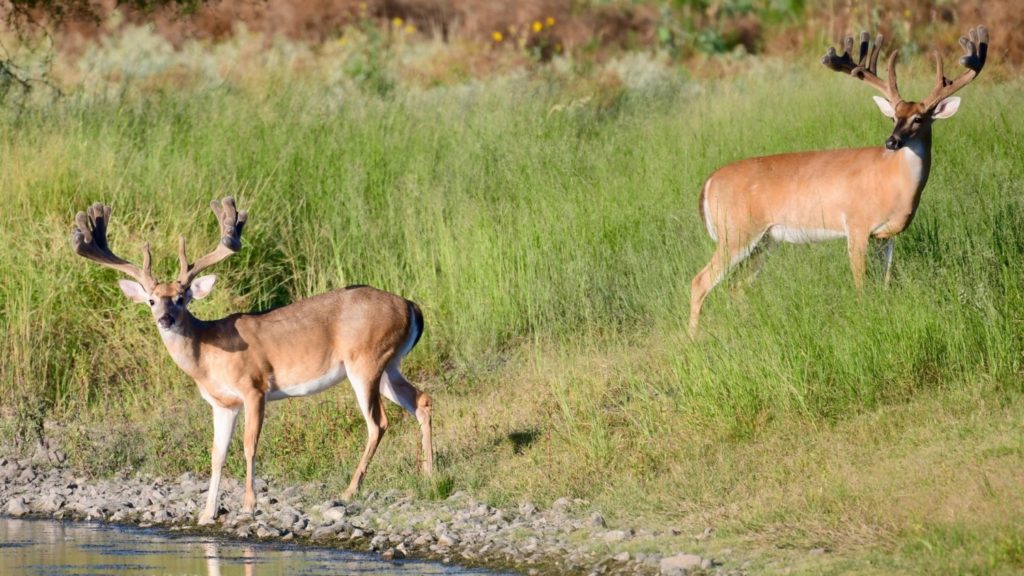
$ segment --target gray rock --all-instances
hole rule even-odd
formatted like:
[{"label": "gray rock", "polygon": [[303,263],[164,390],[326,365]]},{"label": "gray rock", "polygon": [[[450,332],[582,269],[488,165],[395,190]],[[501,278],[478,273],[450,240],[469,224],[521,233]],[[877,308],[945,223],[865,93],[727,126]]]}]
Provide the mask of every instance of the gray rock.
[{"label": "gray rock", "polygon": [[347,512],[346,508],[342,506],[334,506],[324,510],[322,514],[324,520],[332,522],[340,521],[346,516]]},{"label": "gray rock", "polygon": [[273,518],[282,526],[289,527],[298,522],[301,518],[299,514],[289,509],[284,509],[277,513]]},{"label": "gray rock", "polygon": [[594,511],[589,518],[588,525],[593,528],[606,528],[607,526],[606,522],[602,515]]},{"label": "gray rock", "polygon": [[255,533],[258,538],[263,539],[271,538],[275,538],[281,535],[281,531],[275,528],[261,522],[257,526]]},{"label": "gray rock", "polygon": [[24,468],[16,480],[18,484],[24,485],[29,484],[34,481],[37,477],[36,473],[34,472],[32,468]]},{"label": "gray rock", "polygon": [[667,576],[686,576],[692,572],[700,568],[703,560],[700,555],[686,554],[681,554],[661,559],[659,566],[660,574]]},{"label": "gray rock", "polygon": [[569,498],[563,497],[554,501],[552,505],[552,510],[559,512],[565,512],[572,506],[572,502]]},{"label": "gray rock", "polygon": [[18,497],[11,499],[8,503],[6,509],[7,514],[13,517],[18,517],[26,515],[30,512],[30,508],[24,498]]},{"label": "gray rock", "polygon": [[17,478],[21,469],[16,462],[8,461],[0,466],[0,480],[8,481]]},{"label": "gray rock", "polygon": [[613,556],[612,559],[617,562],[623,563],[629,561],[630,557],[629,552],[623,551]]},{"label": "gray rock", "polygon": [[62,495],[56,492],[51,492],[40,500],[37,505],[38,510],[41,512],[50,514],[54,513],[63,508],[67,501],[67,499]]},{"label": "gray rock", "polygon": [[437,542],[438,545],[444,547],[449,547],[457,545],[460,541],[457,537],[453,535],[448,533],[444,533],[438,537]]},{"label": "gray rock", "polygon": [[537,509],[533,503],[529,502],[525,502],[519,506],[519,514],[525,518],[530,518],[536,513]]},{"label": "gray rock", "polygon": [[628,536],[628,532],[621,530],[612,530],[604,533],[601,537],[605,542],[611,543],[624,541]]}]

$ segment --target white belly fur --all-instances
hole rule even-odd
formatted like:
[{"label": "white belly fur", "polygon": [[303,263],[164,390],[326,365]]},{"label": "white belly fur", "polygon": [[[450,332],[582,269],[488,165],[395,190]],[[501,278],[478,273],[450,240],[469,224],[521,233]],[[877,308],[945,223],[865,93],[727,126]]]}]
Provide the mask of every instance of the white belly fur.
[{"label": "white belly fur", "polygon": [[846,237],[845,231],[837,231],[825,229],[797,228],[788,228],[777,224],[770,229],[769,234],[773,240],[789,243],[805,243],[818,242]]},{"label": "white belly fur", "polygon": [[319,377],[309,381],[294,384],[283,387],[279,387],[276,381],[272,380],[270,390],[267,396],[268,400],[272,401],[296,397],[301,397],[316,394],[334,386],[346,378],[346,371],[344,365],[339,364],[338,366]]}]

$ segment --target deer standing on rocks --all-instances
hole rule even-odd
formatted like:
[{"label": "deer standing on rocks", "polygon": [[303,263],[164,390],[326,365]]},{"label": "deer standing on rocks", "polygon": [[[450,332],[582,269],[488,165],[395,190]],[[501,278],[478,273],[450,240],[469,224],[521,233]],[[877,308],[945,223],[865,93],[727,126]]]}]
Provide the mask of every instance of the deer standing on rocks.
[{"label": "deer standing on rocks", "polygon": [[852,58],[853,37],[846,37],[841,57],[831,47],[821,61],[829,68],[864,81],[884,94],[873,98],[883,114],[894,121],[894,129],[883,147],[801,152],[745,159],[720,168],[705,181],[699,199],[699,210],[708,234],[718,244],[710,261],[692,280],[689,333],[696,334],[701,307],[706,296],[731,268],[753,255],[750,278],[754,278],[769,249],[780,242],[801,243],[845,238],[855,286],[862,287],[869,238],[883,239],[882,255],[885,285],[889,283],[895,237],[911,224],[931,169],[932,122],[951,117],[958,110],[960,98],[951,96],[972,81],[986,64],[989,32],[981,25],[959,41],[965,52],[959,61],[967,70],[953,81],[944,76],[941,55],[935,53],[936,75],[934,90],[921,102],[904,101],[898,90],[896,71],[897,50],[889,54],[887,83],[877,76],[877,62],[884,38],[880,34],[869,51],[869,34],[862,32],[858,60]]},{"label": "deer standing on rocks", "polygon": [[165,347],[177,365],[197,383],[201,395],[212,407],[214,429],[211,478],[206,502],[198,523],[211,523],[218,513],[218,493],[222,467],[238,413],[245,412],[244,446],[246,474],[242,514],[255,512],[254,462],[267,402],[319,393],[348,378],[354,390],[369,433],[366,447],[343,498],[349,499],[357,492],[388,423],[381,399],[382,395],[414,415],[422,432],[420,470],[430,475],[433,461],[431,438],[431,398],[408,382],[398,369],[401,361],[416,345],[425,327],[419,306],[409,300],[371,287],[355,286],[325,293],[278,308],[254,313],[236,313],[219,320],[206,321],[195,318],[187,308],[191,300],[205,298],[211,291],[217,277],[198,273],[239,251],[247,213],[238,211],[232,197],[210,204],[220,224],[221,241],[214,250],[189,264],[183,236],[179,242],[180,272],[175,280],[160,283],[152,274],[150,246],[145,244],[142,269],[111,252],[106,235],[112,208],[98,203],[76,216],[71,239],[75,253],[134,278],[119,281],[120,288],[131,301],[149,306]]}]

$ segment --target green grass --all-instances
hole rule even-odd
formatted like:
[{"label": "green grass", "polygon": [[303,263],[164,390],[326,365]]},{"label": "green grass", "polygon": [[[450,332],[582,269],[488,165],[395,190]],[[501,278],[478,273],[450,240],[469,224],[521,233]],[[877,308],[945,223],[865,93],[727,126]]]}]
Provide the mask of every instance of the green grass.
[{"label": "green grass", "polygon": [[[173,273],[177,233],[197,252],[216,241],[208,201],[231,193],[251,212],[243,252],[217,267],[220,280],[211,299],[192,306],[200,318],[271,306],[351,283],[369,283],[418,301],[426,315],[426,334],[405,367],[435,398],[439,474],[429,482],[414,475],[415,421],[391,408],[393,426],[369,471],[366,489],[400,488],[433,499],[464,489],[497,504],[571,496],[586,498],[618,525],[678,526],[687,535],[715,525],[718,536],[708,551],[729,545],[756,551],[765,570],[1012,572],[1022,566],[1020,477],[1024,469],[1021,383],[1024,251],[1024,122],[1011,112],[1024,106],[1020,83],[971,85],[957,116],[936,126],[933,172],[915,222],[897,241],[894,285],[883,290],[877,268],[863,293],[853,289],[843,242],[780,248],[744,297],[719,287],[705,305],[700,340],[685,337],[690,280],[712,253],[696,208],[699,186],[713,168],[758,153],[881,144],[890,129],[869,99],[870,89],[821,70],[765,63],[722,82],[668,84],[602,96],[602,83],[543,75],[423,91],[395,89],[385,99],[295,75],[106,101],[74,98],[0,117],[0,308],[0,403],[7,437],[28,433],[41,418],[57,423],[74,465],[101,475],[128,467],[166,476],[209,468],[210,410],[163,350],[147,312],[120,295],[114,274],[73,255],[67,238],[73,214],[96,200],[113,204],[112,244],[116,253],[137,260],[142,242],[152,241],[160,274]],[[350,391],[341,388],[310,400],[271,404],[260,452],[261,470],[281,481],[320,479],[341,490],[360,454],[365,432]],[[904,74],[919,92],[931,76],[922,68]],[[228,473],[243,475],[241,449],[232,447]],[[665,540],[663,553],[694,545],[682,538]],[[805,551],[821,545],[833,553],[810,559]],[[566,105],[592,91],[599,96],[582,105]]]}]

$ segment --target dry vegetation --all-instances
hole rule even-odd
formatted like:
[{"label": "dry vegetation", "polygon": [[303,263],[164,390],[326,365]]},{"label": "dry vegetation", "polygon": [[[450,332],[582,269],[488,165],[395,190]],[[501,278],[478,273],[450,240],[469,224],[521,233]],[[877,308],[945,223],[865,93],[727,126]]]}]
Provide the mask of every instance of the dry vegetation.
[{"label": "dry vegetation", "polygon": [[[145,313],[122,300],[110,272],[77,260],[67,247],[66,229],[75,210],[99,199],[118,210],[112,243],[127,254],[147,238],[157,254],[173,254],[175,235],[212,240],[203,206],[215,195],[234,193],[253,211],[245,252],[224,266],[215,296],[195,306],[200,318],[274,305],[347,283],[372,283],[423,304],[428,330],[408,364],[437,400],[438,477],[427,483],[413,474],[414,423],[397,416],[366,481],[435,499],[462,489],[499,504],[573,496],[589,499],[616,526],[645,525],[666,531],[658,552],[738,549],[767,571],[887,573],[1012,573],[1024,568],[1022,388],[1024,348],[1024,173],[1021,84],[1013,74],[1022,56],[1013,2],[880,3],[826,10],[819,4],[747,25],[717,4],[671,3],[668,15],[647,3],[523,2],[506,12],[484,2],[225,2],[200,5],[194,14],[123,11],[109,18],[65,20],[50,71],[65,95],[32,99],[0,113],[0,193],[9,217],[0,229],[0,434],[25,439],[47,421],[80,470],[107,475],[125,466],[164,475],[208,469],[209,413],[190,381],[168,360]],[[887,132],[865,89],[823,72],[816,58],[842,32],[878,25],[904,47],[906,86],[923,88],[933,73],[922,51],[939,46],[951,63],[956,35],[980,21],[992,28],[992,63],[967,91],[957,117],[936,128],[935,167],[917,219],[898,242],[895,286],[854,292],[841,244],[781,249],[746,298],[712,295],[705,317],[707,336],[694,344],[684,334],[689,280],[711,252],[695,208],[698,185],[715,166],[754,154],[880,143]],[[364,430],[347,389],[271,406],[260,468],[276,480],[345,481],[362,445]],[[548,54],[511,33],[525,28],[563,55]],[[746,49],[714,47],[734,24]],[[690,536],[715,526],[716,538],[696,545]],[[239,476],[241,460],[236,444],[228,467]],[[31,50],[13,53],[35,70]]]}]

